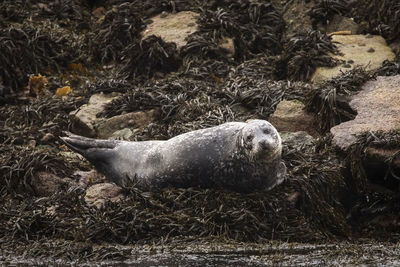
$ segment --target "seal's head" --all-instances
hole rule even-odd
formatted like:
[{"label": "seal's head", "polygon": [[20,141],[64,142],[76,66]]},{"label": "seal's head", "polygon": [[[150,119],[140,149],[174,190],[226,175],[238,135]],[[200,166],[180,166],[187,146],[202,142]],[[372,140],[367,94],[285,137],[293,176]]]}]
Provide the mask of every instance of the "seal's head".
[{"label": "seal's head", "polygon": [[255,158],[261,160],[265,162],[269,162],[281,157],[282,149],[282,145],[281,138],[279,134],[273,125],[268,122],[264,120],[250,120],[247,124],[241,131],[241,142],[243,147],[246,151],[250,158]]}]

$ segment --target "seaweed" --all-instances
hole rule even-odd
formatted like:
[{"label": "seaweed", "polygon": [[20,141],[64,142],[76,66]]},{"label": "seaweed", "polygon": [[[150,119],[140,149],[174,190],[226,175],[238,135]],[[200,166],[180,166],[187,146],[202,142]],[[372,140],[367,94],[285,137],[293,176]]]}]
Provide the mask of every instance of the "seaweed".
[{"label": "seaweed", "polygon": [[[397,219],[396,216],[400,210],[399,202],[400,198],[400,178],[398,161],[398,157],[400,149],[400,133],[396,131],[386,133],[378,132],[371,132],[365,133],[359,136],[357,142],[351,147],[345,161],[351,173],[351,177],[346,180],[349,189],[352,191],[355,198],[352,203],[352,207],[349,222],[361,232],[365,235],[371,235],[383,237],[388,237],[388,231],[392,234],[398,233],[398,228],[395,223]],[[394,153],[389,153],[376,161],[369,153],[370,149],[385,151],[394,151]],[[386,231],[382,231],[382,223],[385,224]]]},{"label": "seaweed", "polygon": [[297,81],[309,81],[316,68],[320,66],[334,66],[339,62],[331,57],[331,54],[336,54],[338,51],[334,43],[332,43],[331,38],[325,34],[324,34],[319,31],[314,30],[310,31],[299,33],[288,40],[284,46],[284,51],[278,64],[277,73],[279,79],[287,79]]},{"label": "seaweed", "polygon": [[397,0],[392,0],[382,1],[376,0],[366,2],[362,1],[357,1],[351,11],[351,15],[354,16],[356,21],[359,22],[365,21],[368,26],[368,30],[370,33],[382,35],[384,38],[390,42],[394,41],[400,37],[400,4]]},{"label": "seaweed", "polygon": [[31,182],[32,177],[39,171],[45,170],[51,173],[58,174],[65,176],[72,173],[64,162],[59,157],[54,154],[52,154],[45,150],[35,150],[31,148],[15,147],[15,145],[3,145],[0,149],[1,155],[0,160],[1,164],[0,173],[0,186],[6,188],[10,194],[34,194]]},{"label": "seaweed", "polygon": [[0,30],[0,50],[3,56],[0,60],[0,76],[6,89],[10,90],[7,94],[15,93],[21,90],[22,86],[26,85],[28,81],[28,75],[40,73],[57,72],[66,67],[68,63],[79,58],[84,53],[82,43],[72,38],[64,32],[59,30],[56,26],[43,24],[43,26],[33,27],[28,24],[23,24],[21,27],[12,25],[6,28]]},{"label": "seaweed", "polygon": [[5,0],[0,3],[0,17],[5,21],[20,22],[20,23],[30,15],[38,14],[37,9],[35,13],[34,5],[30,2],[32,1],[16,0]]},{"label": "seaweed", "polygon": [[72,0],[57,0],[46,3],[42,3],[40,7],[40,11],[39,15],[43,18],[48,18],[52,20],[59,19],[59,25],[64,27],[71,26],[73,21],[73,26],[80,30],[86,30],[90,29],[90,24],[87,18],[90,18],[89,5],[91,1],[85,0],[86,1]]},{"label": "seaweed", "polygon": [[128,91],[128,90],[132,88],[132,86],[128,81],[121,79],[108,77],[104,77],[106,78],[100,79],[88,85],[88,91],[93,94],[102,92],[105,93],[110,93],[115,92],[124,93]]},{"label": "seaweed", "polygon": [[102,63],[107,63],[111,61],[117,62],[121,62],[121,54],[125,47],[133,43],[138,43],[140,39],[140,32],[146,27],[140,15],[136,10],[136,3],[128,3],[126,2],[119,5],[113,7],[113,8],[106,12],[104,18],[95,30],[94,43],[97,44],[94,51],[95,55],[98,55]]},{"label": "seaweed", "polygon": [[315,113],[319,123],[318,128],[324,133],[328,132],[332,127],[338,124],[355,118],[356,112],[349,107],[350,96],[358,92],[366,81],[373,79],[375,77],[373,72],[369,72],[362,68],[355,68],[323,83],[313,92],[309,96],[306,106],[307,110]]},{"label": "seaweed", "polygon": [[335,14],[342,15],[348,13],[349,9],[349,5],[347,0],[317,0],[315,4],[312,9],[307,13],[311,17],[312,23],[314,27],[320,22],[326,25],[333,17]]},{"label": "seaweed", "polygon": [[[399,75],[400,73],[400,62],[398,59],[394,61],[390,61],[386,60],[382,63],[382,66],[374,73],[378,76],[392,76]],[[396,57],[399,58],[399,56]]]},{"label": "seaweed", "polygon": [[121,54],[122,58],[122,65],[120,69],[120,75],[125,79],[134,79],[137,77],[151,78],[155,75],[160,73],[162,74],[177,70],[181,64],[181,59],[177,51],[176,44],[174,43],[168,43],[164,41],[159,37],[153,35],[145,39],[138,43],[131,44],[124,49]]}]

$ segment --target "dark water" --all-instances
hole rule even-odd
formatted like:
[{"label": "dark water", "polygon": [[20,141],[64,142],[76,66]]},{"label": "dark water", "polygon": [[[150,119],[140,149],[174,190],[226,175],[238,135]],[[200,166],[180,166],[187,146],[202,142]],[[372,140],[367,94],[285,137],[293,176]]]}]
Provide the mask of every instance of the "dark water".
[{"label": "dark water", "polygon": [[[46,266],[50,265],[63,266],[68,266],[72,265],[81,266],[263,266],[268,265],[291,266],[332,266],[355,265],[371,265],[400,266],[400,244],[366,242],[357,244],[351,243],[342,243],[319,245],[312,245],[292,243],[253,245],[233,244],[207,245],[189,246],[181,248],[141,247],[133,247],[130,259],[123,261],[80,262],[52,259],[24,259],[23,257],[7,258],[0,257],[0,264],[7,266],[41,265]],[[124,246],[124,250],[130,247]]]}]

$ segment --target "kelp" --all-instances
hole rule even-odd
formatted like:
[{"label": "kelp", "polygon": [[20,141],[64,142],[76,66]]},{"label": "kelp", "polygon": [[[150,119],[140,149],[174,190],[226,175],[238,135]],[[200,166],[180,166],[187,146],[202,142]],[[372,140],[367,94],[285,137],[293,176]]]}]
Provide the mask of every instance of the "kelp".
[{"label": "kelp", "polygon": [[99,24],[95,28],[94,35],[95,33],[94,42],[96,44],[94,54],[97,55],[102,63],[109,63],[110,61],[119,62],[121,61],[121,54],[127,45],[140,42],[140,33],[145,27],[142,17],[139,14],[136,9],[136,3],[131,3],[125,2],[112,8],[105,13],[104,17]]},{"label": "kelp", "polygon": [[343,15],[347,13],[350,8],[347,0],[317,0],[315,4],[312,8],[308,13],[312,20],[313,26],[315,26],[320,22],[324,24],[328,24],[331,19],[332,19],[334,15]]},{"label": "kelp", "polygon": [[139,76],[142,76],[146,78],[150,78],[159,73],[168,73],[177,70],[181,64],[181,59],[177,51],[176,44],[174,43],[169,43],[164,41],[159,37],[153,35],[138,43],[134,43],[126,47],[121,53],[122,65],[120,72],[122,77],[125,79],[133,79]]},{"label": "kelp", "polygon": [[331,54],[339,53],[335,44],[334,44],[329,36],[316,30],[310,30],[312,31],[301,32],[289,39],[285,44],[283,53],[279,62],[277,71],[279,79],[287,79],[297,81],[309,81],[316,68],[320,66],[327,66],[331,67],[336,65],[338,62],[331,57]]},{"label": "kelp", "polygon": [[385,38],[390,42],[394,41],[400,37],[400,4],[398,1],[394,0],[378,1],[380,0],[372,0],[367,2],[361,1],[355,1],[354,6],[351,11],[351,15],[355,17],[355,21],[360,22],[365,21],[368,26],[368,30],[370,33],[382,35]]},{"label": "kelp", "polygon": [[365,82],[374,78],[373,72],[369,72],[362,68],[355,68],[346,72],[323,83],[315,90],[310,94],[306,107],[308,111],[314,112],[318,118],[317,120],[319,123],[318,127],[323,132],[327,132],[334,126],[338,124],[355,118],[356,112],[349,107],[350,96],[361,90],[361,87]]},{"label": "kelp", "polygon": [[[351,173],[351,178],[347,179],[348,188],[353,192],[352,208],[350,215],[349,222],[353,227],[358,227],[363,235],[372,235],[382,238],[388,238],[392,235],[400,233],[396,223],[400,209],[400,171],[399,166],[400,134],[398,131],[386,132],[388,133],[376,132],[370,132],[359,135],[356,143],[350,147],[346,159],[346,163]],[[382,151],[383,153],[378,153],[374,155],[374,151]]]}]

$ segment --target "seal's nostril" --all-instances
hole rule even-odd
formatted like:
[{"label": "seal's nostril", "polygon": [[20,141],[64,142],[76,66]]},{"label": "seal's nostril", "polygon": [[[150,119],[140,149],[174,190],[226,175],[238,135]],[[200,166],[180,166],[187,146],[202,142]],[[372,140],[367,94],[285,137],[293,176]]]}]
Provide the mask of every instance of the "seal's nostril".
[{"label": "seal's nostril", "polygon": [[266,140],[264,140],[260,142],[260,144],[263,149],[267,149],[272,147],[272,143]]}]

